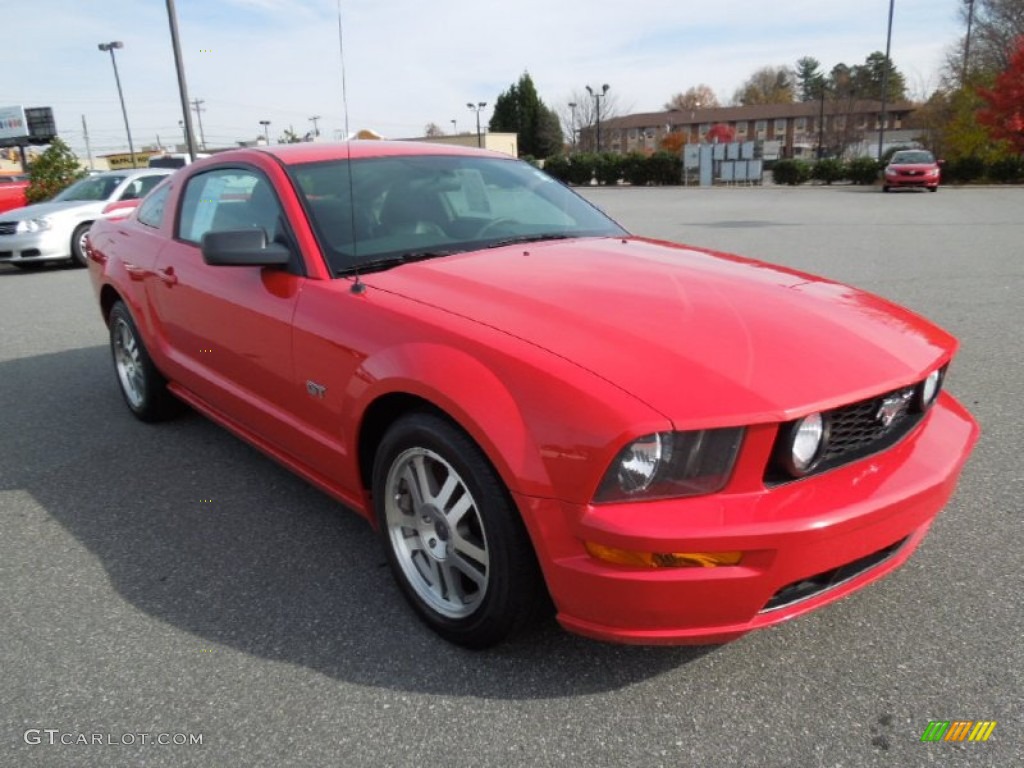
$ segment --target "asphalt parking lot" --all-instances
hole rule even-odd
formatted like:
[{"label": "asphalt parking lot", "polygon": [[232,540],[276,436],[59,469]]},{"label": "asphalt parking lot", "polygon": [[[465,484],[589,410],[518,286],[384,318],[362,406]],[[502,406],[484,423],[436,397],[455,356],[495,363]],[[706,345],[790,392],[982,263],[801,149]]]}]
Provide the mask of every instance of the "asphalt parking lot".
[{"label": "asphalt parking lot", "polygon": [[[946,384],[978,417],[984,433],[953,499],[911,561],[893,576],[823,610],[715,649],[607,646],[571,636],[550,624],[499,650],[475,654],[447,645],[416,622],[393,585],[374,535],[365,523],[229,434],[194,414],[157,427],[136,423],[121,402],[86,273],[62,268],[27,274],[0,268],[0,766],[626,766],[1024,766],[1023,505],[1024,343],[1024,188],[978,189],[884,195],[876,190],[840,188],[592,189],[586,195],[634,232],[746,254],[846,281],[908,305],[957,334],[963,345]],[[921,743],[930,720],[993,720],[999,723],[986,743]],[[59,744],[62,734],[102,734],[103,744]]]}]

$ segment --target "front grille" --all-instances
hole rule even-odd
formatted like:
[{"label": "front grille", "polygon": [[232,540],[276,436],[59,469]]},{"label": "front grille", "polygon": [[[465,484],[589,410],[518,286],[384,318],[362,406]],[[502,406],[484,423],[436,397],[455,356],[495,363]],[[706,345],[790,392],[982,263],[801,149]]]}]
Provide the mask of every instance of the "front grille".
[{"label": "front grille", "polygon": [[[919,423],[924,414],[915,407],[917,385],[895,390],[845,406],[823,412],[827,433],[826,445],[823,454],[808,475],[820,473],[882,451],[898,442]],[[787,431],[784,426],[779,432],[773,456],[766,470],[764,478],[766,484],[775,485],[796,479],[785,469],[779,455],[788,449],[786,442]]]},{"label": "front grille", "polygon": [[762,609],[761,613],[768,612],[800,602],[835,588],[863,573],[883,563],[895,555],[907,540],[906,538],[873,553],[841,566],[789,584],[775,593]]},{"label": "front grille", "polygon": [[0,222],[0,235],[14,235],[16,232],[17,222]]}]

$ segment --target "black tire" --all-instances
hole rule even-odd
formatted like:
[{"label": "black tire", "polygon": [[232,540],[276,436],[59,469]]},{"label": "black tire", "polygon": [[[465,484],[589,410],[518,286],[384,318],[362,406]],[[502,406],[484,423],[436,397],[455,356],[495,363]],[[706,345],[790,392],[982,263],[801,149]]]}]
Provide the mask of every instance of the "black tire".
[{"label": "black tire", "polygon": [[929,187],[928,190],[929,192],[934,193],[938,191],[938,187],[936,186],[932,186],[934,187]]},{"label": "black tire", "polygon": [[[452,643],[477,649],[493,646],[528,626],[543,604],[543,582],[528,533],[503,483],[478,446],[463,432],[437,414],[414,413],[400,419],[387,432],[377,449],[373,471],[373,498],[386,556],[403,594],[420,618],[433,630]],[[420,492],[411,492],[410,480]]]},{"label": "black tire", "polygon": [[85,235],[89,230],[91,226],[91,221],[78,225],[75,229],[72,235],[70,246],[71,246],[71,265],[77,267],[86,267],[88,262],[82,243]]},{"label": "black tire", "polygon": [[890,187],[886,185],[883,185],[882,189],[883,193],[887,193],[890,191]]},{"label": "black tire", "polygon": [[154,365],[129,311],[123,302],[119,301],[112,306],[109,318],[109,334],[111,350],[119,387],[128,407],[137,418],[145,422],[157,422],[173,416],[178,409],[178,403],[166,388],[166,380]]}]

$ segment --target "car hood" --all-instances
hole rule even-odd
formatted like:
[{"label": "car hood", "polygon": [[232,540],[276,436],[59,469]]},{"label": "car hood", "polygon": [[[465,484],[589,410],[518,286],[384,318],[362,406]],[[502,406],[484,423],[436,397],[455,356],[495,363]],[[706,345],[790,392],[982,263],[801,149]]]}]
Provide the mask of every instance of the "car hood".
[{"label": "car hood", "polygon": [[47,215],[78,214],[89,212],[100,212],[106,204],[106,201],[62,201],[60,202],[43,202],[11,210],[3,214],[4,221],[16,221],[40,218]]},{"label": "car hood", "polygon": [[610,238],[550,242],[495,249],[411,264],[365,278],[368,284],[479,322],[565,358],[635,395],[680,426],[694,428],[785,420],[810,411],[844,404],[911,383],[952,354],[957,342],[948,334],[910,312],[874,295],[806,274],[737,257],[637,238]]}]

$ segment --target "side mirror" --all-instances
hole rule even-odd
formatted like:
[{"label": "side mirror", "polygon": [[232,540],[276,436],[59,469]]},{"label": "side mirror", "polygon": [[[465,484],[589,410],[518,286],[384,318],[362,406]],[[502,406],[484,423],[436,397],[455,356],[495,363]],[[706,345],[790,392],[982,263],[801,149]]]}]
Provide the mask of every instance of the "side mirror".
[{"label": "side mirror", "polygon": [[285,266],[291,261],[291,253],[288,248],[278,243],[268,243],[266,233],[262,228],[247,229],[205,233],[202,237],[200,247],[203,258],[206,263],[213,266]]}]

